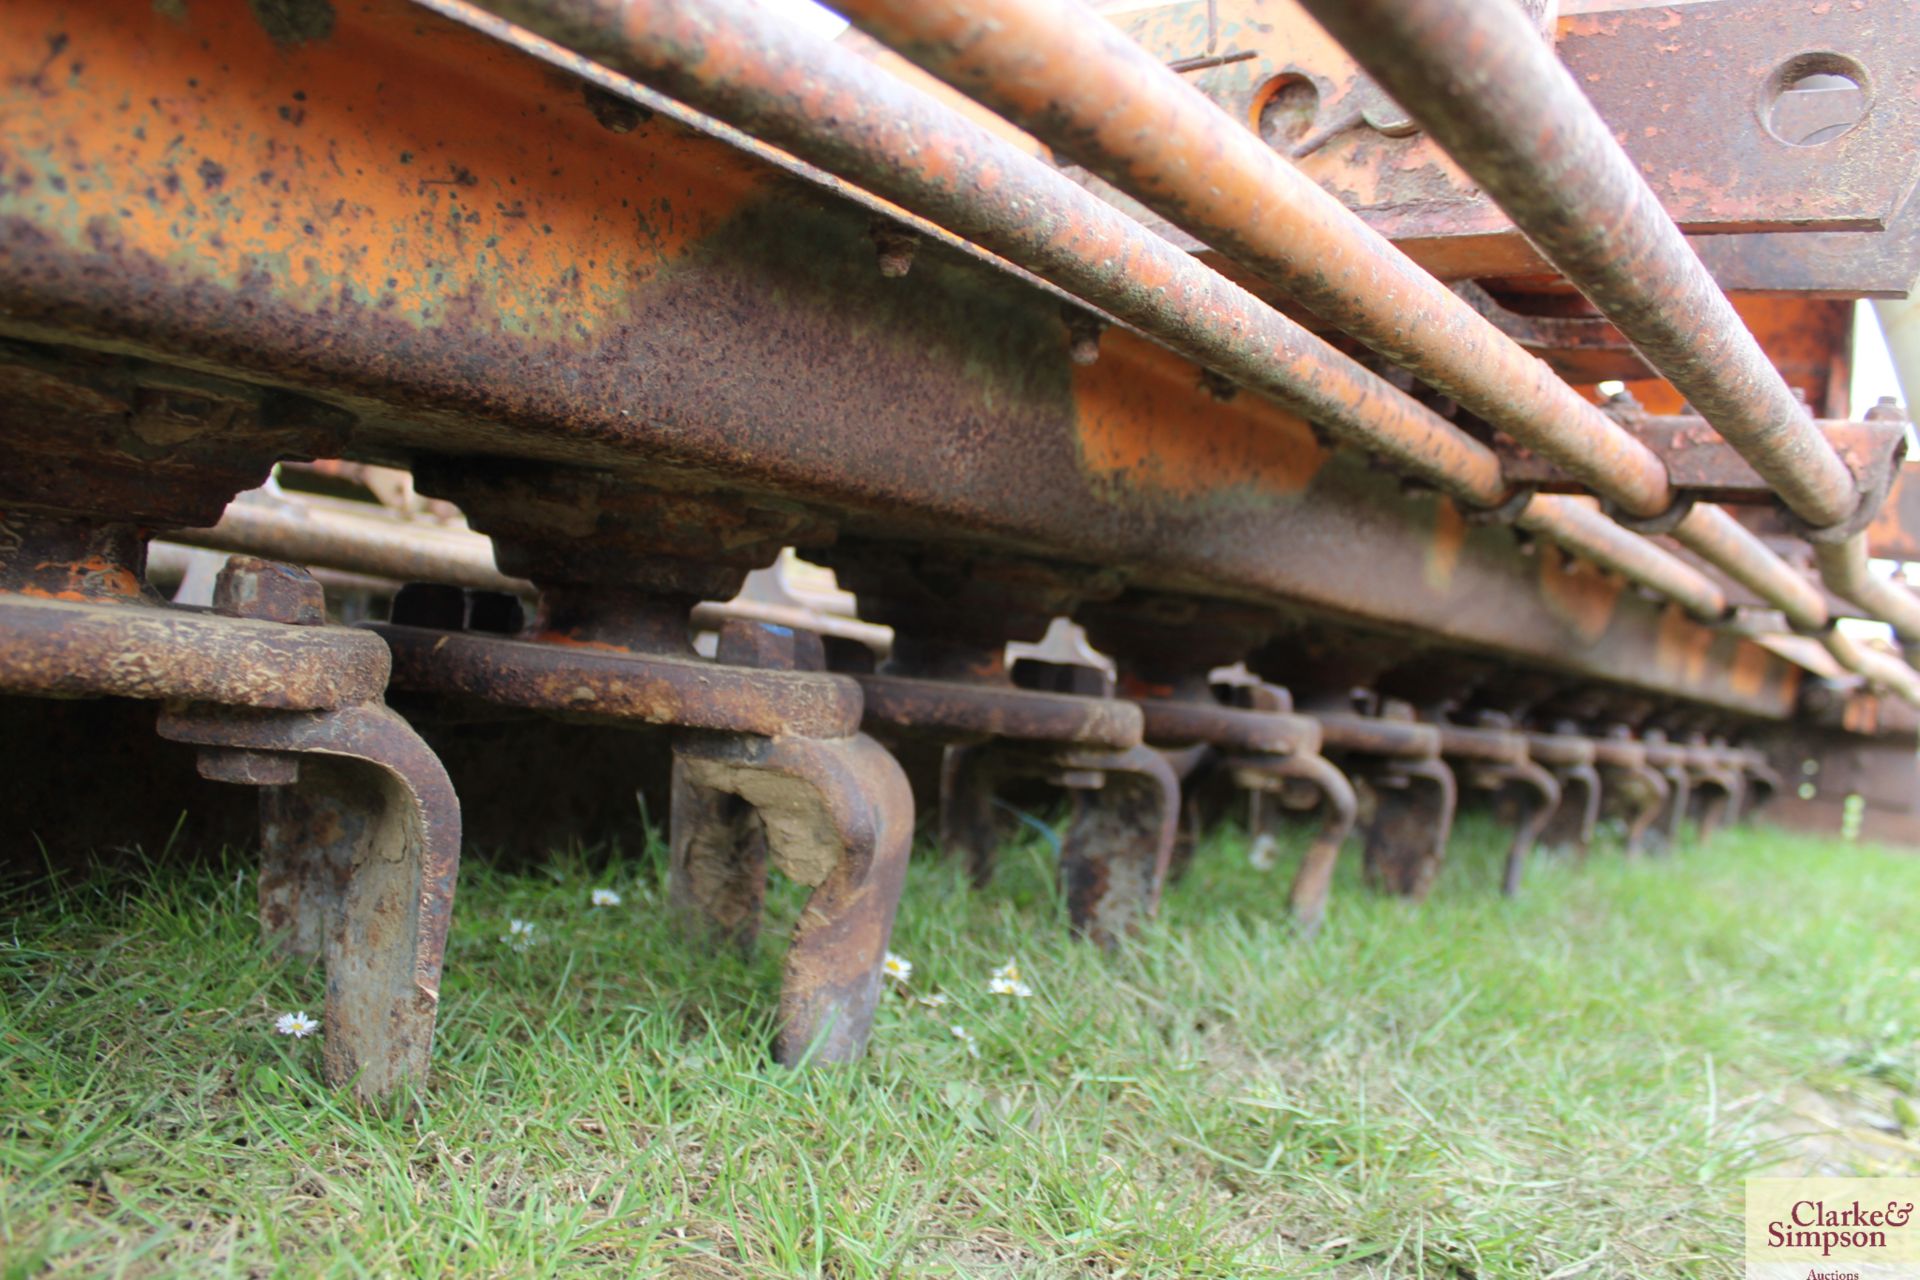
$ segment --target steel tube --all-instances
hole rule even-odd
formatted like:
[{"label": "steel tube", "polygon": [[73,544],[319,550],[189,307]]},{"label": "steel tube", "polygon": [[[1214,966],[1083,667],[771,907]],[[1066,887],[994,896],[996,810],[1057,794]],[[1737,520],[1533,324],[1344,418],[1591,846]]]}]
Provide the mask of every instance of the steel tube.
[{"label": "steel tube", "polygon": [[[675,0],[489,0],[484,7],[574,51],[653,86],[968,239],[1151,335],[1185,356],[1243,383],[1396,463],[1470,505],[1493,506],[1509,492],[1491,451],[1221,277],[1025,154],[863,60],[741,0],[714,0],[694,7]],[[1646,557],[1622,557],[1620,563],[1643,569]]]},{"label": "steel tube", "polygon": [[1661,456],[1621,427],[1287,160],[1093,10],[1073,0],[944,0],[840,0],[836,7],[864,30],[943,80],[987,105],[1208,244],[1270,279],[1322,317],[1451,397],[1634,515],[1651,517],[1667,510],[1674,497]]},{"label": "steel tube", "polygon": [[[690,5],[674,0],[624,0],[610,9],[587,0],[488,0],[491,11],[757,135],[1001,256],[1139,328],[1196,361],[1245,383],[1429,480],[1469,506],[1491,505],[1509,492],[1491,451],[1209,269],[1032,158],[870,64],[740,0]],[[1724,615],[1726,602],[1704,577],[1593,511],[1550,503],[1529,527],[1676,599],[1704,618]]]},{"label": "steel tube", "polygon": [[1306,0],[1307,9],[1394,95],[1546,255],[1741,454],[1803,520],[1818,528],[1848,520],[1862,499],[1853,475],[1815,426],[1577,84],[1516,5],[1498,0]]},{"label": "steel tube", "polygon": [[[1811,419],[1568,72],[1513,6],[1497,0],[1307,0],[1306,7],[1419,120],[1545,254],[1738,451],[1800,518],[1818,529],[1847,522],[1863,499],[1853,474]],[[1857,534],[1842,543],[1815,546],[1822,577],[1832,591],[1910,634],[1920,635],[1920,597],[1868,573],[1864,538]],[[1915,697],[1920,678],[1908,665],[1850,644],[1828,647],[1854,671]],[[1806,610],[1741,577],[1793,616]],[[1730,573],[1759,559],[1745,554],[1723,565]]]},{"label": "steel tube", "polygon": [[790,152],[1024,268],[1205,365],[1397,464],[1472,506],[1496,506],[1510,493],[1491,450],[1265,304],[1035,159],[864,60],[743,0],[618,0],[485,0],[484,8]]},{"label": "steel tube", "polygon": [[[954,87],[980,100],[1188,231],[1280,285],[1322,316],[1534,449],[1634,515],[1666,511],[1674,496],[1660,458],[1248,130],[1092,10],[1072,0],[945,0],[842,0],[840,7],[862,29]],[[1820,592],[1721,509],[1700,503],[1676,527],[1675,538],[1777,607],[1800,629],[1825,627],[1829,616]],[[1556,540],[1585,537],[1594,545],[1576,549],[1676,598],[1700,617],[1724,614],[1725,598],[1702,577],[1637,538],[1644,551],[1599,530],[1605,517],[1580,506],[1535,515],[1545,500],[1536,499],[1520,523]],[[1858,500],[1851,473],[1808,417],[1655,201],[1658,217],[1749,349],[1746,376],[1772,380],[1815,450],[1831,459],[1850,496],[1839,518]],[[1733,434],[1723,433],[1777,490],[1780,483]],[[1546,48],[1536,32],[1528,32],[1535,53]],[[1577,231],[1581,217],[1574,207],[1567,224]]]},{"label": "steel tube", "polygon": [[1835,594],[1859,606],[1867,615],[1890,623],[1905,642],[1920,642],[1920,600],[1896,582],[1876,576],[1871,572],[1866,534],[1862,533],[1836,544],[1814,544],[1815,556],[1823,579]]},{"label": "steel tube", "polygon": [[1561,546],[1672,598],[1701,620],[1716,621],[1724,617],[1729,606],[1721,590],[1705,576],[1646,539],[1621,527],[1588,503],[1577,498],[1543,495],[1534,497],[1516,521],[1517,526],[1553,540]]},{"label": "steel tube", "polygon": [[1908,664],[1888,655],[1866,648],[1838,629],[1825,632],[1821,639],[1828,650],[1842,665],[1872,681],[1889,687],[1910,702],[1920,704],[1920,678]]},{"label": "steel tube", "polygon": [[1672,532],[1676,540],[1779,609],[1797,631],[1813,633],[1828,625],[1829,611],[1820,590],[1766,546],[1764,542],[1720,507],[1699,503]]}]

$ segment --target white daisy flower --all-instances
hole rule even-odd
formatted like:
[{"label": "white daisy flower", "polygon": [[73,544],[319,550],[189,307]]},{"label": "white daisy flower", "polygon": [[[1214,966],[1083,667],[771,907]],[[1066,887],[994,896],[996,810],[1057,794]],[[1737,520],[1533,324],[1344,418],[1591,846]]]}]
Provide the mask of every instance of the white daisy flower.
[{"label": "white daisy flower", "polygon": [[590,905],[595,908],[620,906],[623,901],[618,891],[608,888],[594,888],[590,894]]},{"label": "white daisy flower", "polygon": [[888,950],[885,954],[883,969],[886,976],[896,982],[904,984],[910,981],[914,965],[911,962]]},{"label": "white daisy flower", "polygon": [[535,922],[515,918],[510,920],[508,933],[501,935],[500,940],[518,951],[526,951],[535,941]]},{"label": "white daisy flower", "polygon": [[949,1002],[949,997],[944,993],[936,993],[917,998],[917,1003],[923,1007],[931,1009],[938,1009],[946,1007]]},{"label": "white daisy flower", "polygon": [[979,1050],[977,1041],[973,1034],[963,1026],[955,1024],[950,1024],[950,1030],[954,1037],[960,1041],[972,1056],[979,1057]]},{"label": "white daisy flower", "polygon": [[320,1023],[303,1011],[282,1013],[275,1025],[275,1029],[278,1034],[295,1038],[305,1038],[320,1029]]},{"label": "white daisy flower", "polygon": [[993,971],[988,988],[990,994],[1025,999],[1034,996],[1033,990],[1022,980],[1017,961],[1010,960],[1007,964]]}]

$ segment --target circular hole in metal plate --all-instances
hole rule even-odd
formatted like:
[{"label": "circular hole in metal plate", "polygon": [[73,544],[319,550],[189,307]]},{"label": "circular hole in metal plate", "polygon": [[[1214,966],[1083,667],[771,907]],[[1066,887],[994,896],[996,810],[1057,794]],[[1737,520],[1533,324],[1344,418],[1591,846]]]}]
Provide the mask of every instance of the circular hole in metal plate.
[{"label": "circular hole in metal plate", "polygon": [[1833,52],[1807,52],[1787,60],[1769,75],[1762,91],[1761,114],[1766,127],[1777,139],[1791,146],[1816,146],[1844,136],[1863,120],[1871,104],[1871,88],[1864,68],[1853,57]]}]

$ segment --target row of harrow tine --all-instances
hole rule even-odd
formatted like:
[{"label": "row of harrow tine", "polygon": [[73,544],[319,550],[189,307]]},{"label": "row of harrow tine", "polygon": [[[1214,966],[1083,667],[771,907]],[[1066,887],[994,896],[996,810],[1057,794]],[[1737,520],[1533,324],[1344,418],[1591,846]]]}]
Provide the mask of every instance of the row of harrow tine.
[{"label": "row of harrow tine", "polygon": [[97,541],[72,549],[94,567],[75,591],[0,590],[0,693],[132,697],[161,703],[160,735],[196,747],[203,777],[261,788],[261,926],[271,946],[326,958],[326,1075],[371,1097],[426,1076],[460,847],[460,805],[444,768],[415,728],[484,713],[667,731],[673,748],[670,907],[697,937],[754,946],[771,866],[811,890],[785,957],[775,1055],[784,1062],[852,1060],[865,1049],[914,828],[915,796],[895,753],[914,746],[940,758],[937,840],[985,884],[1006,831],[1005,788],[1046,783],[1072,798],[1057,871],[1073,929],[1102,947],[1116,946],[1155,911],[1168,878],[1183,871],[1225,794],[1245,797],[1256,861],[1270,860],[1278,812],[1317,810],[1318,824],[1290,885],[1287,908],[1303,933],[1322,923],[1340,847],[1359,830],[1367,881],[1386,891],[1419,898],[1435,881],[1453,822],[1458,786],[1514,798],[1514,834],[1502,886],[1511,895],[1536,844],[1586,852],[1605,804],[1626,816],[1628,851],[1674,837],[1691,811],[1708,833],[1780,787],[1759,753],[1718,744],[1457,724],[1331,707],[1296,711],[1285,689],[1255,680],[1125,693],[1098,667],[1025,659],[1008,668],[987,650],[900,648],[884,666],[865,647],[763,622],[722,617],[713,658],[660,639],[675,627],[636,599],[588,619],[547,608],[530,623],[512,595],[426,584],[401,590],[388,623],[328,626],[319,586],[302,568],[236,556],[221,573],[212,611],[167,605],[139,589],[140,564],[102,575]]}]

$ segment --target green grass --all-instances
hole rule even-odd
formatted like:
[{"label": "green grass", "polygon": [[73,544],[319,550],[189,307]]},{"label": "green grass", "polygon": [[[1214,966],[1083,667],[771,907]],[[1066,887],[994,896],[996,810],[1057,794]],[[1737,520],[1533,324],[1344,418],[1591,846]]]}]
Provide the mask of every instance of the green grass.
[{"label": "green grass", "polygon": [[[1363,894],[1349,866],[1321,937],[1302,945],[1276,917],[1285,879],[1249,870],[1238,835],[1213,840],[1149,933],[1116,957],[1067,940],[1041,838],[1017,844],[984,894],[935,858],[915,862],[895,938],[919,993],[949,996],[938,1011],[891,994],[860,1066],[795,1074],[767,1062],[778,936],[748,963],[680,944],[664,916],[660,851],[574,851],[525,876],[464,868],[431,1087],[416,1104],[366,1109],[318,1083],[320,1043],[274,1036],[276,1014],[321,1003],[319,970],[261,954],[250,918],[254,882],[245,863],[41,884],[6,900],[0,932],[0,1275],[228,1275],[1475,1276],[1730,1275],[1737,1269],[1741,1179],[1759,1166],[1917,1171],[1911,1125],[1920,1040],[1920,858],[1755,829],[1664,861],[1537,864],[1522,902],[1493,896],[1502,833],[1467,823],[1434,899],[1418,910]],[[1025,1002],[986,994],[989,970],[1015,956],[1038,995]],[[512,916],[537,921],[541,941],[522,955],[498,941]],[[617,886],[623,906],[587,910],[590,887]]]}]

